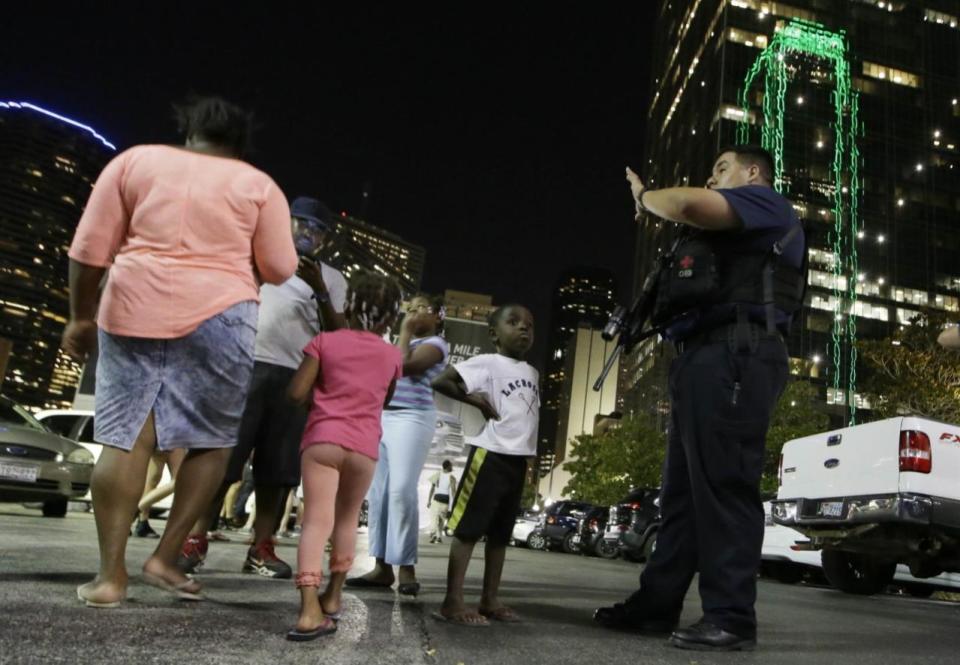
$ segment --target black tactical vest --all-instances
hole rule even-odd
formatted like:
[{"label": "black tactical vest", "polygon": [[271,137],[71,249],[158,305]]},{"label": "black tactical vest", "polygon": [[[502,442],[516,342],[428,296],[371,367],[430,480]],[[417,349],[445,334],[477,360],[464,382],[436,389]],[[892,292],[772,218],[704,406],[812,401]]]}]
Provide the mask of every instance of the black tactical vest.
[{"label": "black tactical vest", "polygon": [[682,316],[727,304],[760,307],[764,309],[768,331],[773,332],[776,309],[792,317],[802,306],[806,288],[807,252],[804,246],[802,267],[798,269],[780,260],[784,248],[802,232],[801,224],[796,224],[779,240],[764,251],[742,247],[742,238],[728,232],[696,231],[677,242],[673,250],[663,261],[651,321],[655,327],[664,328]]}]

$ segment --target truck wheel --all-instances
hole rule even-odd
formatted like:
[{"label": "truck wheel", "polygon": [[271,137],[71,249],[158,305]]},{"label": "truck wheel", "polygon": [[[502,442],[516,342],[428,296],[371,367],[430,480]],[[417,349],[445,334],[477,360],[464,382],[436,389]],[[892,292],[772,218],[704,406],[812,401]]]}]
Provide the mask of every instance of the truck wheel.
[{"label": "truck wheel", "polygon": [[860,554],[831,550],[823,550],[821,556],[823,570],[830,584],[839,590],[847,593],[861,595],[872,595],[883,591],[892,580],[895,573],[896,562],[884,562]]},{"label": "truck wheel", "polygon": [[46,501],[42,505],[42,513],[44,517],[56,517],[61,518],[66,516],[68,507],[68,500],[64,498]]},{"label": "truck wheel", "polygon": [[594,553],[599,557],[606,559],[613,559],[617,557],[619,553],[619,550],[616,542],[610,541],[604,538],[600,538],[594,548]]},{"label": "truck wheel", "polygon": [[529,534],[527,541],[527,545],[530,549],[537,550],[547,550],[547,542],[542,532],[538,530],[535,530]]},{"label": "truck wheel", "polygon": [[561,545],[562,551],[569,554],[575,554],[580,552],[580,545],[574,541],[576,533],[571,531],[564,536]]}]

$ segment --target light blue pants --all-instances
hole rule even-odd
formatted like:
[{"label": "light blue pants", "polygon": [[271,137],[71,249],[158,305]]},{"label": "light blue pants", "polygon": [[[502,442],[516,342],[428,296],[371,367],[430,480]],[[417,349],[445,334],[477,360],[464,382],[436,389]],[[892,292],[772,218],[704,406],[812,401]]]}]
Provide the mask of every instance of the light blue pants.
[{"label": "light blue pants", "polygon": [[418,483],[436,428],[436,410],[399,409],[383,411],[382,422],[383,432],[376,469],[368,494],[368,531],[370,556],[383,560],[390,565],[414,565],[417,561],[417,543],[419,527]]}]

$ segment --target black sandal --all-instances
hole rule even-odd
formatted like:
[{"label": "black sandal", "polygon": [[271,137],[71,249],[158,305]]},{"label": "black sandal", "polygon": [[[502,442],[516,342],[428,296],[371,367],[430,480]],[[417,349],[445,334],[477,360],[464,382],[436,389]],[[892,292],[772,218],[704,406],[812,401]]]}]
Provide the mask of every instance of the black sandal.
[{"label": "black sandal", "polygon": [[286,639],[290,641],[301,642],[311,641],[323,636],[334,634],[337,630],[337,622],[327,615],[322,624],[311,630],[307,631],[301,631],[295,628],[290,630],[286,635]]}]

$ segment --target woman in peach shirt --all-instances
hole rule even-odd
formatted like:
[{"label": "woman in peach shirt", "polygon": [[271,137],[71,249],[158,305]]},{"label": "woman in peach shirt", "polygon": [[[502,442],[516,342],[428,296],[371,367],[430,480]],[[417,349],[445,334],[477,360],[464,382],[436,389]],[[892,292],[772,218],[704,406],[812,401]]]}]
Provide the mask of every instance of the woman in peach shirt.
[{"label": "woman in peach shirt", "polygon": [[[77,589],[78,599],[93,607],[116,607],[126,598],[127,579],[124,557],[130,524],[143,488],[148,461],[153,450],[187,449],[176,480],[175,500],[159,545],[143,567],[143,580],[187,600],[201,600],[201,587],[174,566],[182,541],[221,482],[230,448],[234,445],[252,370],[260,281],[280,284],[293,275],[297,265],[285,195],[269,177],[241,160],[249,135],[250,115],[220,98],[202,98],[179,110],[186,147],[147,145],[133,147],[110,161],[98,179],[70,247],[70,318],[61,346],[80,361],[98,344],[95,438],[104,447],[93,473],[91,488],[101,555],[98,577]],[[107,282],[98,308],[98,286],[109,267]]]}]

